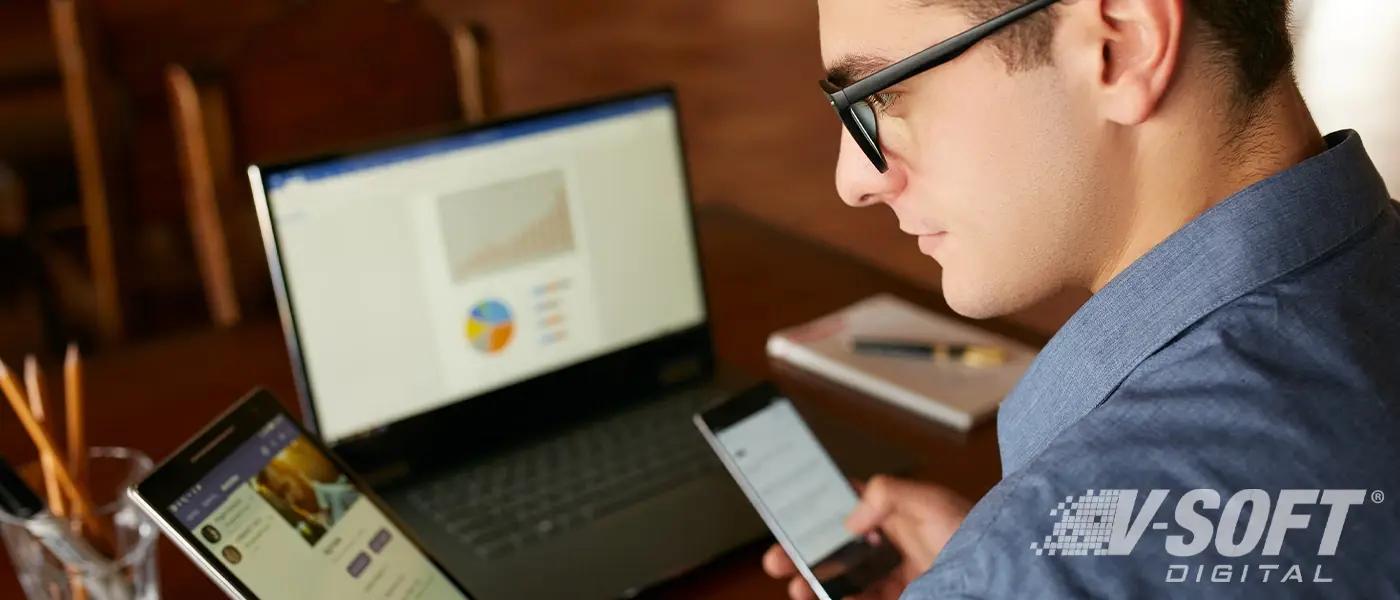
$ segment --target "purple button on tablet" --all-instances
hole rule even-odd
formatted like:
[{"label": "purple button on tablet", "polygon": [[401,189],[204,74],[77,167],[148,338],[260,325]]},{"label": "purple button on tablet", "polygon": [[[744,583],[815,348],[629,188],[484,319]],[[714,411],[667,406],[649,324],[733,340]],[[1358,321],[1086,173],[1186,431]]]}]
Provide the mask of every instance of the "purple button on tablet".
[{"label": "purple button on tablet", "polygon": [[356,557],[350,564],[347,570],[353,577],[358,578],[364,571],[370,563],[370,558],[367,553],[361,552]]},{"label": "purple button on tablet", "polygon": [[382,529],[369,541],[369,547],[376,553],[380,553],[390,540],[392,535],[386,529]]}]

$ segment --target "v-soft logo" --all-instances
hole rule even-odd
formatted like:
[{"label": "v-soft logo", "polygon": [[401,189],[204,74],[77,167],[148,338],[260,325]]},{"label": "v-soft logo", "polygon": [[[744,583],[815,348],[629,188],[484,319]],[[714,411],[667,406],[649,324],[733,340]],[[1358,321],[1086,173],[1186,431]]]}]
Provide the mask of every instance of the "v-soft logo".
[{"label": "v-soft logo", "polygon": [[[1237,558],[1256,553],[1262,557],[1279,556],[1290,531],[1321,527],[1322,534],[1315,553],[1317,557],[1335,556],[1350,508],[1368,502],[1384,502],[1384,492],[1361,490],[1282,490],[1273,495],[1261,489],[1241,490],[1227,499],[1214,489],[1197,489],[1186,492],[1177,500],[1173,517],[1176,526],[1188,533],[1165,535],[1164,548],[1172,557],[1193,558],[1212,546],[1221,557]],[[1057,519],[1051,534],[1029,546],[1037,555],[1084,556],[1123,556],[1132,554],[1148,528],[1159,531],[1169,529],[1169,523],[1156,517],[1171,494],[1169,490],[1151,490],[1144,495],[1133,489],[1088,490],[1082,497],[1068,496],[1048,513]],[[1273,572],[1284,566],[1286,573],[1275,581],[1304,581],[1304,565],[1255,564],[1255,576],[1249,576],[1249,564],[1170,564],[1165,579],[1168,583],[1270,581]],[[1314,522],[1314,515],[1298,510],[1311,506],[1326,506],[1326,516],[1320,524]],[[1329,582],[1319,561],[1312,573],[1311,582]]]}]

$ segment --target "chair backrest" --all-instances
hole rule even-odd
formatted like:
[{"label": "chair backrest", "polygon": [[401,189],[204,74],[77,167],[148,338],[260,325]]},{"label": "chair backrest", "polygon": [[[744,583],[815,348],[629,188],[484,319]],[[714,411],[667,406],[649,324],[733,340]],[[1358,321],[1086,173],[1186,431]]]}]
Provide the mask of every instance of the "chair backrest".
[{"label": "chair backrest", "polygon": [[451,30],[410,2],[389,3],[384,0],[311,0],[302,7],[251,32],[224,75],[237,161],[272,160],[435,126],[463,119]]},{"label": "chair backrest", "polygon": [[491,111],[490,58],[480,30],[466,25],[446,26],[410,3],[379,0],[313,0],[250,33],[239,52],[225,68],[193,73],[178,64],[167,69],[167,87],[171,100],[191,228],[211,315],[218,325],[236,323],[253,304],[271,308],[269,279],[244,168],[247,164],[284,159],[483,118]]}]

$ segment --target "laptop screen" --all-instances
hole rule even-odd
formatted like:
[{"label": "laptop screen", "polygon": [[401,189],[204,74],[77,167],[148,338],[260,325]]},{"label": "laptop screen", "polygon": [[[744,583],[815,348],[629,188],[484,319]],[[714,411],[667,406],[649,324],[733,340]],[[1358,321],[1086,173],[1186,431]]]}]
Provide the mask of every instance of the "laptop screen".
[{"label": "laptop screen", "polygon": [[268,216],[276,235],[282,270],[320,435],[331,443],[541,374],[703,323],[705,310],[675,109],[668,93],[579,108],[405,146],[263,173]]}]

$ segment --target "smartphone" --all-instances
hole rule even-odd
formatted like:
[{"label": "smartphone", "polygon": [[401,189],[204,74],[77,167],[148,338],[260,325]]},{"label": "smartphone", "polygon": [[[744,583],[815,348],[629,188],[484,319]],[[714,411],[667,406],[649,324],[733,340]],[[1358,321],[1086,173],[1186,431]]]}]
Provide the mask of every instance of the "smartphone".
[{"label": "smartphone", "polygon": [[900,552],[878,530],[869,535],[856,535],[845,528],[845,520],[859,503],[858,494],[808,426],[789,398],[771,383],[763,383],[695,414],[695,423],[794,564],[821,600],[836,600],[858,594],[890,574],[903,561]]},{"label": "smartphone", "polygon": [[436,562],[365,483],[296,420],[270,392],[256,388],[127,491],[127,495],[233,600],[304,600],[315,598],[401,600],[471,600],[471,595]]}]

